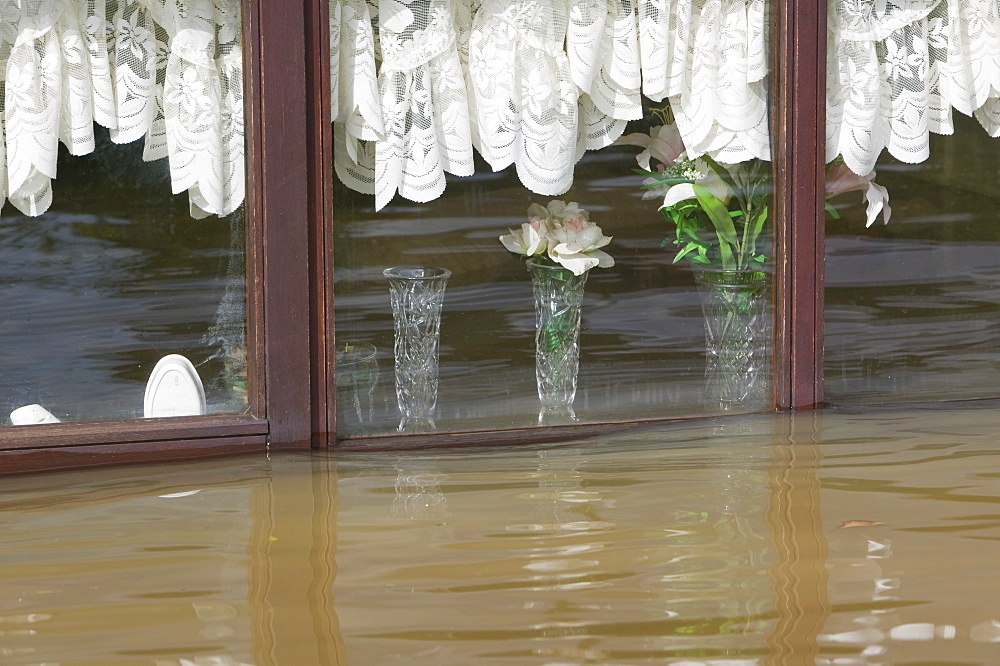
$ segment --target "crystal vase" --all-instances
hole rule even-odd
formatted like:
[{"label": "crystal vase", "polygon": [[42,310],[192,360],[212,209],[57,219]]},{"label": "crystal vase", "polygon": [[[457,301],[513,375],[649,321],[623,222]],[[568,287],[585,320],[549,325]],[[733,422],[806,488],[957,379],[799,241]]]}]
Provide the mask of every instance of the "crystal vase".
[{"label": "crystal vase", "polygon": [[385,269],[384,274],[389,283],[394,323],[395,386],[398,404],[402,417],[400,430],[412,426],[431,425],[437,400],[440,319],[445,289],[452,272],[443,268],[404,266]]},{"label": "crystal vase", "polygon": [[536,320],[536,379],[538,395],[541,405],[540,420],[577,419],[572,407],[576,393],[579,362],[579,339],[582,304],[587,273],[577,276],[567,269],[530,258],[526,263],[532,279]]},{"label": "crystal vase", "polygon": [[697,268],[695,275],[700,294],[705,324],[706,354],[706,402],[708,407],[724,411],[735,409],[749,411],[764,408],[770,401],[770,366],[769,362],[770,296],[767,273],[757,270],[713,270]]}]

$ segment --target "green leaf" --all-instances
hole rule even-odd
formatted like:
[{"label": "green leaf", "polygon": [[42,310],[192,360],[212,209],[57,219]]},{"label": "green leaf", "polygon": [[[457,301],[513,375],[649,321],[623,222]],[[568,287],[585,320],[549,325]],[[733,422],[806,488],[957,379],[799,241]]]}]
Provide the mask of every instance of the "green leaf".
[{"label": "green leaf", "polygon": [[841,217],[834,207],[833,207],[831,203],[825,202],[825,208],[827,213],[830,214],[833,219],[840,219]]},{"label": "green leaf", "polygon": [[756,240],[761,232],[768,217],[768,207],[764,206],[758,211],[756,218],[753,222],[752,231],[752,240],[755,245]]},{"label": "green leaf", "polygon": [[724,270],[735,268],[733,249],[738,247],[738,240],[735,227],[727,209],[723,203],[709,191],[700,185],[696,184],[692,186],[699,203],[710,219],[720,241],[719,249]]},{"label": "green leaf", "polygon": [[697,251],[699,255],[704,256],[707,248],[700,242],[688,242],[681,251],[678,252],[672,263],[676,263],[692,252]]},{"label": "green leaf", "polygon": [[734,192],[738,192],[740,189],[736,183],[728,169],[724,167],[708,155],[702,155],[701,157]]}]

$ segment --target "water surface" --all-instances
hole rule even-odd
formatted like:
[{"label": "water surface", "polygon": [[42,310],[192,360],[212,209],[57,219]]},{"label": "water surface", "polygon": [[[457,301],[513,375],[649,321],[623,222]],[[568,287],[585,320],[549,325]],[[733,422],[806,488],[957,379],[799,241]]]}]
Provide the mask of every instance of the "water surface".
[{"label": "water surface", "polygon": [[858,415],[827,413],[748,417],[641,428],[628,434],[559,446],[400,454],[293,454],[3,479],[0,508],[0,662],[7,664],[640,664],[1000,664],[1000,612],[996,567],[1000,552],[1000,458],[996,446],[1000,411],[957,409]]}]

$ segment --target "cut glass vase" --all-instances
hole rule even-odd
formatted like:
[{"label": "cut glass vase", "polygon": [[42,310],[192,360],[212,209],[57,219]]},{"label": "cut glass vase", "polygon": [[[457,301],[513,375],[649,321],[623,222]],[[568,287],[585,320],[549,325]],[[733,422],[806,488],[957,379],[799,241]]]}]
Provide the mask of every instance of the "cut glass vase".
[{"label": "cut glass vase", "polygon": [[541,407],[539,422],[557,422],[561,420],[576,420],[573,404],[577,390],[581,312],[587,273],[577,276],[567,269],[529,258],[526,263],[532,279],[536,320],[536,384]]},{"label": "cut glass vase", "polygon": [[705,326],[706,354],[706,407],[723,411],[752,411],[764,408],[770,400],[770,292],[767,274],[760,270],[715,270],[696,267],[695,276],[700,294]]},{"label": "cut glass vase", "polygon": [[402,417],[400,430],[432,427],[438,392],[439,338],[442,305],[446,287],[451,271],[443,268],[410,266],[386,268],[383,274],[389,283],[394,325],[395,386],[398,404]]}]

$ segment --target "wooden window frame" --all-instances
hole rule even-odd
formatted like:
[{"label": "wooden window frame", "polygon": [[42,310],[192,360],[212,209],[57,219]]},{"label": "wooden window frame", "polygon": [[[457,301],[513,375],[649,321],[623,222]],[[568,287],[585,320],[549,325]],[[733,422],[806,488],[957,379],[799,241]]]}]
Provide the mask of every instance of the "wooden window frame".
[{"label": "wooden window frame", "polygon": [[[4,427],[0,429],[0,473],[47,471],[105,464],[149,462],[310,447],[364,450],[509,444],[582,438],[648,427],[653,421],[338,439],[336,429],[333,230],[333,134],[329,108],[329,0],[290,2],[244,0],[244,17],[247,153],[247,312],[250,407],[247,414]],[[774,0],[772,59],[775,198],[775,289],[774,364],[776,409],[810,409],[823,404],[823,213],[825,110],[826,3],[819,0]]]},{"label": "wooden window frame", "polygon": [[[773,0],[772,117],[774,191],[775,256],[773,372],[776,410],[812,409],[823,405],[823,307],[826,69],[826,0]],[[336,431],[336,396],[333,387],[335,347],[332,243],[334,219],[332,212],[332,127],[329,112],[329,77],[321,63],[329,62],[328,24],[329,0],[318,0],[311,6],[307,46],[312,101],[322,103],[313,110],[313,131],[317,139],[311,164],[315,171],[313,220],[314,254],[314,367],[320,369],[313,377],[313,445],[341,450],[372,450],[535,443],[596,436],[631,430],[672,419],[496,430],[339,438]]]},{"label": "wooden window frame", "polygon": [[247,358],[250,363],[247,414],[1,427],[0,432],[0,474],[61,470],[107,464],[150,462],[258,452],[268,449],[308,448],[313,427],[310,382],[310,315],[309,220],[314,202],[309,184],[317,180],[307,161],[310,128],[307,115],[317,105],[306,87],[306,0],[302,3],[244,0],[244,72],[247,150]]}]

